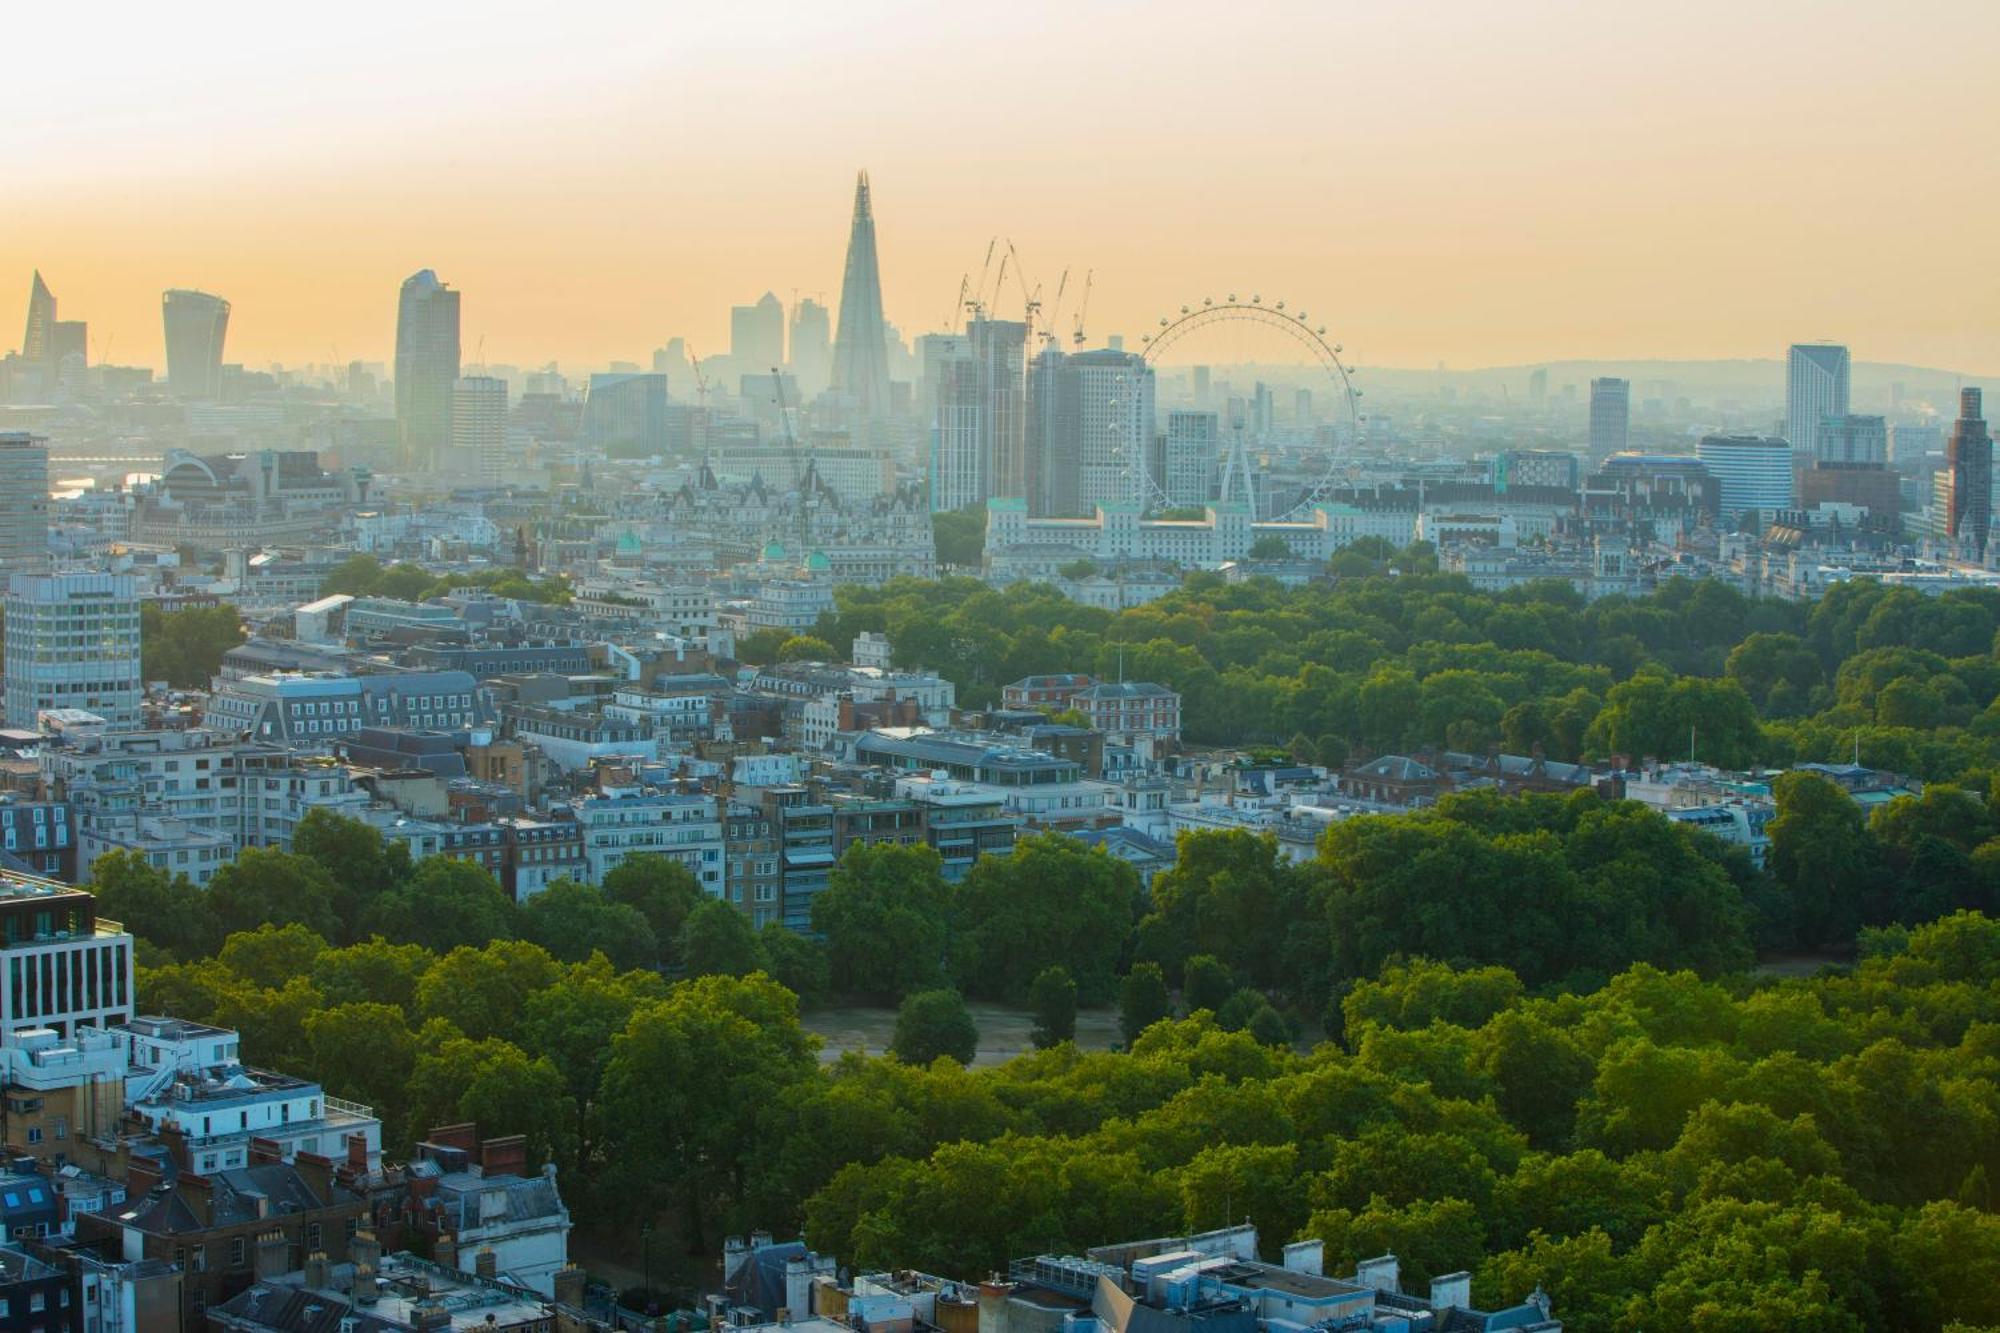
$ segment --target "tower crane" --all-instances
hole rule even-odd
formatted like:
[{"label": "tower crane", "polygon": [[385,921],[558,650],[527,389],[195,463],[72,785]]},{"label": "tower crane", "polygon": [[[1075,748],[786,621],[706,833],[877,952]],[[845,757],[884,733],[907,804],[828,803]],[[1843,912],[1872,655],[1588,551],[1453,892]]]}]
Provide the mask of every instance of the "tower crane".
[{"label": "tower crane", "polygon": [[1083,346],[1086,340],[1086,318],[1094,276],[1094,270],[1087,270],[1077,313],[1073,324],[1072,341],[1077,348]]},{"label": "tower crane", "polygon": [[[708,440],[708,405],[709,384],[701,368],[701,361],[692,344],[688,342],[686,349],[697,390],[698,409],[694,427],[699,430],[699,441],[691,438],[690,443],[706,460]],[[695,434],[692,428],[690,434]]]},{"label": "tower crane", "polygon": [[787,457],[794,474],[797,497],[795,506],[796,526],[795,536],[798,558],[802,563],[806,558],[806,549],[810,542],[807,473],[811,460],[802,460],[799,447],[785,399],[781,370],[774,366],[770,370],[774,397],[784,437]]}]

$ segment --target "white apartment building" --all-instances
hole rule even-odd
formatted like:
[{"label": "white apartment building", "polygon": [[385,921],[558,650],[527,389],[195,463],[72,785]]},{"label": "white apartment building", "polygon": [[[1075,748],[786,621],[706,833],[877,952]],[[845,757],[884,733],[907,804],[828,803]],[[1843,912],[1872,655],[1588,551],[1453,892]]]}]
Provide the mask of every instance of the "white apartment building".
[{"label": "white apartment building", "polygon": [[588,882],[601,883],[605,874],[631,854],[648,853],[664,855],[684,863],[710,895],[720,897],[724,886],[723,828],[719,803],[715,796],[666,792],[635,786],[621,786],[573,801],[571,808],[583,831]]}]

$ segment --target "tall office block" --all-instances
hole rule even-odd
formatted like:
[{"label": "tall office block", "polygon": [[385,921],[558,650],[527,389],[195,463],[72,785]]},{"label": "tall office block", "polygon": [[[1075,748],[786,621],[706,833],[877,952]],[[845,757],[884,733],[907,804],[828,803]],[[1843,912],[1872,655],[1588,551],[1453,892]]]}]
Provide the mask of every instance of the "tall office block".
[{"label": "tall office block", "polygon": [[782,306],[774,294],[768,291],[752,305],[732,307],[730,356],[748,373],[765,373],[771,368],[784,366],[785,317]]},{"label": "tall office block", "polygon": [[833,357],[833,387],[851,399],[862,418],[887,416],[892,406],[888,365],[888,335],[882,303],[879,266],[870,185],[866,172],[861,172],[857,181]]},{"label": "tall office block", "polygon": [[1588,444],[1592,454],[1599,458],[1625,450],[1629,443],[1630,397],[1629,380],[1611,377],[1602,377],[1591,380],[1590,391]]},{"label": "tall office block", "polygon": [[1219,419],[1215,412],[1177,410],[1168,412],[1158,487],[1172,506],[1195,506],[1207,503],[1212,495],[1220,449]]},{"label": "tall office block", "polygon": [[505,380],[486,376],[469,376],[456,380],[451,407],[451,464],[448,470],[455,476],[491,483],[498,481],[504,471],[508,423],[508,392]]},{"label": "tall office block", "polygon": [[183,398],[212,399],[220,395],[221,374],[230,303],[219,297],[195,290],[177,289],[165,292],[162,306],[169,391]]},{"label": "tall office block", "polygon": [[973,355],[969,337],[933,336],[921,340],[930,435],[929,498],[932,512],[950,512],[988,497],[984,421],[986,413],[977,361]]},{"label": "tall office block", "polygon": [[1824,343],[1791,345],[1788,355],[1787,399],[1787,431],[1792,450],[1804,460],[1817,458],[1820,423],[1827,417],[1846,417],[1850,410],[1850,355],[1846,346]]},{"label": "tall office block", "polygon": [[987,480],[980,500],[992,495],[1025,496],[1031,484],[1025,447],[1025,385],[1027,325],[1023,322],[991,319],[981,316],[967,324],[967,341],[976,369],[982,408],[980,447]]},{"label": "tall office block", "polygon": [[832,361],[831,322],[827,307],[808,297],[798,302],[791,315],[789,331],[789,366],[798,386],[802,400],[809,401],[827,389],[830,383]]},{"label": "tall office block", "polygon": [[1143,502],[1148,494],[1144,476],[1153,466],[1153,438],[1155,430],[1155,373],[1140,355],[1106,349],[1065,356],[1051,347],[1036,359],[1033,376],[1034,400],[1030,407],[1030,454],[1038,471],[1044,512],[1058,516],[1088,514],[1100,505]]},{"label": "tall office block", "polygon": [[648,457],[666,454],[669,445],[668,378],[664,373],[593,373],[589,379],[582,424],[583,441],[617,456]]},{"label": "tall office block", "polygon": [[136,582],[130,575],[72,573],[56,575],[14,575],[9,579],[5,603],[4,687],[6,725],[33,730],[43,710],[80,709],[103,716],[114,728],[138,726],[142,696],[140,620]]},{"label": "tall office block", "polygon": [[396,346],[395,391],[398,427],[405,467],[414,472],[437,471],[451,442],[451,414],[453,397],[460,372],[460,294],[441,283],[433,271],[425,268],[405,281],[400,290]]},{"label": "tall office block", "polygon": [[1697,444],[1696,457],[1720,483],[1720,513],[1724,523],[1737,523],[1745,513],[1756,513],[1762,520],[1777,512],[1794,509],[1794,473],[1790,443],[1774,437],[1717,434],[1703,437]]},{"label": "tall office block", "polygon": [[1992,439],[1982,413],[1982,391],[1977,388],[1961,389],[1959,414],[1948,442],[1946,472],[1949,495],[1947,534],[1955,541],[1964,557],[1983,561],[1990,529],[1992,502]]},{"label": "tall office block", "polygon": [[0,432],[0,587],[14,574],[42,574],[48,569],[49,495],[47,440],[23,432]]}]

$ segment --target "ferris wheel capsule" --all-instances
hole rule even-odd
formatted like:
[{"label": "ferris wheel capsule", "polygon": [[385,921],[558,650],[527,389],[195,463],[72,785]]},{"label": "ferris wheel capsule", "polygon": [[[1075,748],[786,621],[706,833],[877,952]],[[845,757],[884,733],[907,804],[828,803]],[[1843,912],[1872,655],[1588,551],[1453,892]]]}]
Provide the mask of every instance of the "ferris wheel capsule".
[{"label": "ferris wheel capsule", "polygon": [[1276,303],[1275,309],[1282,311],[1285,309],[1285,302],[1281,300]]},{"label": "ferris wheel capsule", "polygon": [[1164,328],[1169,325],[1169,321],[1166,317],[1162,317],[1159,321],[1160,326]]},{"label": "ferris wheel capsule", "polygon": [[1227,299],[1229,303],[1234,303],[1237,301],[1237,297],[1235,293],[1230,293]]},{"label": "ferris wheel capsule", "polygon": [[1253,305],[1261,303],[1261,296],[1253,294],[1251,301]]},{"label": "ferris wheel capsule", "polygon": [[1213,304],[1212,298],[1208,297],[1203,297],[1203,306],[1209,306]]},{"label": "ferris wheel capsule", "polygon": [[1183,315],[1190,313],[1188,306],[1184,305],[1180,309],[1180,313]]}]

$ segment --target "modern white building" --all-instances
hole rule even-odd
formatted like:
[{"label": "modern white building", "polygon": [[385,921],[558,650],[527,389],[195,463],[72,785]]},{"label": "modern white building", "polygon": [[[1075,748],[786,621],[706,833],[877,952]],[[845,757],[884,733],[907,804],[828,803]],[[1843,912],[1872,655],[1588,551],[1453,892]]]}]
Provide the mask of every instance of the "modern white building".
[{"label": "modern white building", "polygon": [[113,727],[137,725],[142,697],[140,619],[136,580],[127,574],[73,573],[54,575],[14,575],[9,579],[5,605],[4,671],[7,726],[34,730],[44,710],[82,709],[98,715]]},{"label": "modern white building", "polygon": [[1755,512],[1762,519],[1794,507],[1793,447],[1783,439],[1750,435],[1708,435],[1697,442],[1696,456],[1721,485],[1720,516],[1725,524],[1735,524],[1747,512]]},{"label": "modern white building", "polygon": [[116,922],[97,917],[94,895],[56,881],[0,870],[0,992],[0,1042],[11,1042],[22,1030],[49,1029],[61,1036],[73,1035],[79,1026],[102,1026],[122,1022],[133,1011],[135,984],[132,937]]},{"label": "modern white building", "polygon": [[316,1082],[244,1066],[240,1059],[240,1036],[236,1031],[169,1017],[141,1016],[107,1027],[108,1035],[127,1052],[124,1098],[128,1109],[158,1132],[171,1126],[185,1136],[195,1169],[204,1175],[245,1166],[253,1137],[275,1141],[285,1161],[302,1151],[339,1157],[346,1153],[350,1136],[361,1136],[371,1162],[380,1157],[382,1124],[369,1107],[327,1096]]}]

